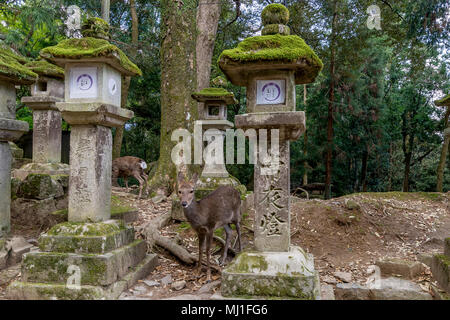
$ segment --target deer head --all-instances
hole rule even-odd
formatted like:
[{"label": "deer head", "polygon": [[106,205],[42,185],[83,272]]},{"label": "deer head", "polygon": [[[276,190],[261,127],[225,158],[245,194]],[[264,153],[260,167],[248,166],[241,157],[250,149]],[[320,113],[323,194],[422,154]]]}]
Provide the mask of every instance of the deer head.
[{"label": "deer head", "polygon": [[178,195],[180,199],[181,203],[181,205],[185,208],[187,208],[195,199],[195,185],[197,181],[198,177],[197,173],[195,173],[190,181],[186,181],[183,173],[179,172],[181,173],[178,173]]}]

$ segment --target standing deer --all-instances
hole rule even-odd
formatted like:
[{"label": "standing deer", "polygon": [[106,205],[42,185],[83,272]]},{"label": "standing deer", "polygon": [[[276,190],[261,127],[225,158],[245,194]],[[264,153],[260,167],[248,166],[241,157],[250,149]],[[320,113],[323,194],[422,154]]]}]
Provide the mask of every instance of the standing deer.
[{"label": "standing deer", "polygon": [[210,249],[213,238],[213,232],[220,227],[224,227],[226,234],[226,238],[224,251],[219,265],[224,265],[231,240],[232,232],[231,223],[235,224],[239,243],[239,251],[242,251],[241,242],[240,222],[241,212],[241,201],[240,194],[237,190],[230,186],[221,186],[201,200],[196,201],[194,196],[195,186],[198,177],[196,172],[191,181],[185,181],[183,173],[178,173],[178,195],[180,198],[184,213],[189,222],[198,235],[199,243],[198,274],[201,274],[202,256],[203,247],[206,239],[207,273],[207,281],[211,280],[210,263]]},{"label": "standing deer", "polygon": [[118,185],[117,181],[118,177],[123,177],[125,182],[126,188],[128,192],[128,177],[132,176],[138,180],[140,186],[139,190],[139,194],[138,198],[141,198],[142,194],[142,190],[145,182],[146,186],[145,193],[147,193],[148,185],[147,181],[149,177],[146,175],[144,170],[148,167],[144,160],[137,157],[130,156],[126,156],[118,158],[114,159],[112,163],[112,179],[114,185]]}]

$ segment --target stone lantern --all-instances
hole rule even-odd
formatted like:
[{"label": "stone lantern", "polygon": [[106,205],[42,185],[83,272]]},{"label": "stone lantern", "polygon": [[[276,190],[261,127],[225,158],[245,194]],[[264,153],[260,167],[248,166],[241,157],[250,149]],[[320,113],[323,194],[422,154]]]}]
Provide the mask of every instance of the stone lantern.
[{"label": "stone lantern", "polygon": [[313,82],[323,66],[321,61],[310,47],[300,37],[290,34],[289,28],[285,25],[289,19],[289,12],[282,4],[270,4],[262,11],[263,35],[245,39],[234,49],[226,50],[220,55],[219,62],[220,68],[232,83],[247,88],[247,114],[235,116],[235,127],[245,129],[253,129],[259,132],[258,144],[261,144],[262,132],[267,132],[267,144],[271,151],[264,155],[259,151],[254,170],[254,204],[256,213],[254,227],[254,250],[241,253],[222,273],[222,295],[227,296],[273,296],[308,299],[318,299],[320,291],[318,273],[314,269],[313,256],[299,247],[290,244],[290,166],[289,141],[296,140],[305,130],[305,113],[300,111],[295,111],[296,101],[295,85]]},{"label": "stone lantern", "polygon": [[2,250],[5,242],[5,238],[10,230],[10,214],[11,192],[11,163],[12,159],[9,141],[17,140],[23,134],[28,131],[29,126],[27,122],[16,120],[16,90],[15,85],[26,84],[31,84],[36,80],[37,75],[22,65],[26,60],[4,45],[0,43],[0,270],[4,267],[6,255]]},{"label": "stone lantern", "polygon": [[26,178],[28,174],[33,173],[56,175],[64,174],[69,176],[69,165],[61,163],[62,120],[60,112],[56,106],[56,102],[64,102],[64,69],[50,63],[44,60],[37,60],[24,65],[39,76],[36,82],[31,85],[31,96],[21,98],[22,102],[33,111],[33,142],[32,163],[26,164],[14,172],[16,177],[22,180]]},{"label": "stone lantern", "polygon": [[65,68],[65,101],[55,103],[65,121],[71,125],[71,135],[68,222],[56,225],[38,239],[40,251],[27,254],[22,265],[22,282],[14,282],[8,287],[9,296],[18,299],[116,299],[120,294],[154,269],[157,263],[157,256],[153,254],[146,254],[147,246],[144,240],[135,240],[133,228],[120,221],[110,220],[112,147],[111,127],[121,126],[133,116],[133,112],[120,107],[121,76],[133,76],[142,74],[139,68],[129,60],[123,52],[104,38],[110,26],[99,18],[90,18],[82,28],[84,38],[63,40],[58,45],[41,50],[41,57]]}]

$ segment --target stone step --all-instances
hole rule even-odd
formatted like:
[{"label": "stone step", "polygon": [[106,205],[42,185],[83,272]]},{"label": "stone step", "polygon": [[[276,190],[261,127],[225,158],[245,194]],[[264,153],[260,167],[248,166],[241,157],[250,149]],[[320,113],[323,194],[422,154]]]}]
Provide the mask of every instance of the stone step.
[{"label": "stone step", "polygon": [[399,276],[403,278],[410,279],[414,278],[420,274],[425,271],[425,267],[419,262],[405,260],[401,259],[393,258],[387,258],[376,262],[376,264],[380,269],[382,277]]},{"label": "stone step", "polygon": [[445,255],[434,255],[432,261],[431,270],[434,278],[438,282],[439,286],[443,289],[448,293],[450,293],[450,257]]},{"label": "stone step", "polygon": [[72,223],[68,222],[56,225],[46,233],[40,236],[39,241],[39,249],[44,252],[69,253],[93,253],[97,254],[109,252],[134,242],[134,229],[122,223],[115,220],[109,220],[101,223],[82,224]]},{"label": "stone step", "polygon": [[6,290],[6,294],[9,299],[22,300],[106,300],[117,299],[122,292],[132,287],[138,280],[146,277],[158,264],[158,259],[156,254],[149,254],[131,271],[123,278],[107,286],[102,286],[82,285],[78,288],[70,288],[64,283],[38,283],[19,281],[11,283]]},{"label": "stone step", "polygon": [[335,291],[336,300],[431,300],[432,298],[430,294],[424,291],[415,283],[411,281],[392,277],[385,279],[380,279],[370,286],[363,286],[356,283],[343,283],[337,284]]},{"label": "stone step", "polygon": [[91,254],[44,252],[35,252],[27,254],[23,260],[22,269],[22,278],[24,282],[55,283],[66,283],[69,279],[74,279],[76,269],[70,266],[80,267],[81,285],[99,285],[103,286],[112,284],[127,274],[131,268],[136,267],[145,257],[147,248],[146,243],[142,240],[137,240],[132,243],[110,252],[99,254]]}]

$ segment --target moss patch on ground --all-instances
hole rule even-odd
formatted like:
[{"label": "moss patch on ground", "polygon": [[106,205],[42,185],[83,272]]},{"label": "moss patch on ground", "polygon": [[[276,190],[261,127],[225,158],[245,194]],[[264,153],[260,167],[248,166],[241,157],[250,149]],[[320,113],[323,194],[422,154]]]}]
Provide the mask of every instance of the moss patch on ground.
[{"label": "moss patch on ground", "polygon": [[49,47],[42,49],[40,53],[41,57],[50,60],[57,58],[61,58],[77,60],[80,59],[105,57],[106,58],[112,58],[118,60],[121,66],[126,70],[136,75],[142,75],[142,71],[132,62],[129,59],[118,47],[110,43],[107,40],[88,37],[80,39],[74,38],[61,41],[58,45]]},{"label": "moss patch on ground", "polygon": [[373,198],[386,199],[410,200],[419,199],[434,201],[443,201],[443,194],[436,192],[399,192],[393,191],[395,192],[372,192],[358,193],[350,195],[345,197],[356,195],[363,195],[368,196]]},{"label": "moss patch on ground", "polygon": [[50,63],[44,60],[36,60],[38,61],[34,61],[26,63],[25,66],[31,70],[36,74],[50,77],[63,79],[64,77],[64,71],[65,70],[60,67]]}]

